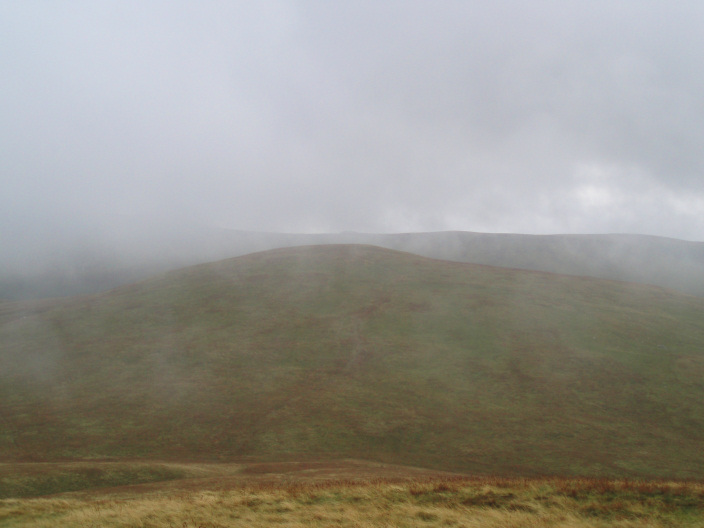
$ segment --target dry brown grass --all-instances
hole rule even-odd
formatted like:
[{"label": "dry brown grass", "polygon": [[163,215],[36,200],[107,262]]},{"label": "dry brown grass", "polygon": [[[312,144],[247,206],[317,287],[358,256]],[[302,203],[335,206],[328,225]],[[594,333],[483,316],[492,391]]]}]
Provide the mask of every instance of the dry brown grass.
[{"label": "dry brown grass", "polygon": [[57,526],[87,528],[137,527],[146,528],[204,528],[280,526],[285,527],[400,527],[433,526],[460,527],[643,527],[704,527],[704,484],[692,482],[655,482],[599,479],[510,479],[494,477],[428,477],[409,480],[395,479],[359,481],[337,480],[282,482],[258,481],[228,489],[114,490],[104,494],[69,494],[39,499],[9,499],[0,501],[0,526],[48,528]]}]

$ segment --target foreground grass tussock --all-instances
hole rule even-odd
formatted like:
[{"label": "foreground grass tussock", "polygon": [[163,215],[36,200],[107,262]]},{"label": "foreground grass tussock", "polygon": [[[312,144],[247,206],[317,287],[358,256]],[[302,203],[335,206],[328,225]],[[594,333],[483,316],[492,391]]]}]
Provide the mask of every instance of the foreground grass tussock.
[{"label": "foreground grass tussock", "polygon": [[58,526],[88,528],[101,527],[203,528],[281,526],[297,527],[301,526],[376,527],[381,526],[528,527],[629,527],[702,526],[704,522],[704,484],[688,482],[656,482],[596,479],[544,479],[470,478],[459,477],[405,480],[300,482],[286,484],[262,483],[226,490],[199,490],[94,496],[63,495],[59,497],[36,499],[8,499],[0,501],[0,527],[42,527]]}]

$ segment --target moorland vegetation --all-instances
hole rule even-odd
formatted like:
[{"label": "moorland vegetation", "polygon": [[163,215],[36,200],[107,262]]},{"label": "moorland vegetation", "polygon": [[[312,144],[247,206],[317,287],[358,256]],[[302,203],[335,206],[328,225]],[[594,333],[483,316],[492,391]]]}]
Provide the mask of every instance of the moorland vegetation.
[{"label": "moorland vegetation", "polygon": [[[140,526],[154,528],[194,528],[283,526],[288,527],[354,527],[359,528],[383,526],[406,527],[493,527],[497,528],[546,527],[592,528],[597,527],[700,527],[704,519],[704,484],[691,482],[564,478],[516,478],[425,475],[420,471],[401,468],[384,468],[348,462],[299,467],[292,476],[285,465],[229,467],[230,472],[210,469],[218,477],[204,478],[209,468],[184,465],[179,469],[191,476],[171,482],[71,493],[32,499],[0,499],[0,526],[11,528],[29,527],[46,528],[57,526],[72,528]],[[327,468],[336,471],[322,478],[320,472]],[[335,478],[340,473],[348,478]],[[375,478],[369,470],[377,470]]]}]

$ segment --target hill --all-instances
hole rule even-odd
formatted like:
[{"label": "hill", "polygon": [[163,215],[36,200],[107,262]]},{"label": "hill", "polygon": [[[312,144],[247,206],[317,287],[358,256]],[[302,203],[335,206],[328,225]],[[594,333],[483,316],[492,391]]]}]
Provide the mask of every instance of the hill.
[{"label": "hill", "polygon": [[176,226],[163,224],[147,219],[118,219],[104,225],[38,229],[29,237],[19,229],[0,230],[0,246],[12,249],[0,254],[0,299],[16,300],[96,293],[144,279],[161,272],[270,249],[323,244],[360,244],[380,246],[438,259],[634,282],[657,285],[704,297],[704,243],[637,235],[535,235],[452,232],[389,234],[346,233],[330,234],[298,234],[251,232],[211,228],[187,224]]},{"label": "hill", "polygon": [[169,460],[269,460],[348,457],[487,474],[533,474],[700,477],[704,472],[704,299],[650,286],[442,261],[368,246],[320,246],[270,251],[179,270],[95,296],[49,301],[0,303],[0,455],[5,461],[115,457]]}]

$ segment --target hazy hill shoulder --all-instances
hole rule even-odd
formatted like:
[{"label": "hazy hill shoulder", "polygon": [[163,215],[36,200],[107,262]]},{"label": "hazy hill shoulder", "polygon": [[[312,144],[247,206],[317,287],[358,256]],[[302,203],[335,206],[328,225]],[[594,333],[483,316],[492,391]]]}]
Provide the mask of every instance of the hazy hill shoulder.
[{"label": "hazy hill shoulder", "polygon": [[495,234],[460,232],[443,232],[400,235],[389,235],[381,241],[380,245],[436,258],[497,266],[553,272],[557,273],[659,285],[695,295],[704,296],[704,243],[641,235],[541,235]]}]

